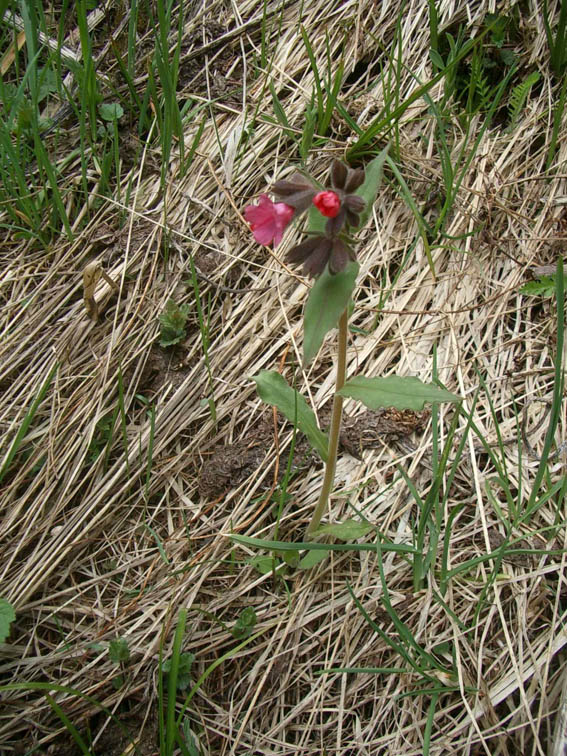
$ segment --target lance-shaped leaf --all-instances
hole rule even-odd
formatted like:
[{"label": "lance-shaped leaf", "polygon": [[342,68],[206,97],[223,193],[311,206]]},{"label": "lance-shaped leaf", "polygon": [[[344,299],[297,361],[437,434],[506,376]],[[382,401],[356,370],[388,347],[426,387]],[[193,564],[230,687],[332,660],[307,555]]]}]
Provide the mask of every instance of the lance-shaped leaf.
[{"label": "lance-shaped leaf", "polygon": [[365,169],[365,179],[363,183],[355,193],[364,199],[366,203],[365,207],[360,214],[360,221],[357,228],[362,228],[365,224],[372,213],[372,209],[378,193],[382,180],[384,163],[389,149],[389,144],[377,157],[373,159]]},{"label": "lance-shaped leaf", "polygon": [[258,393],[261,399],[268,404],[275,405],[282,414],[291,422],[297,424],[298,429],[306,435],[310,443],[325,462],[327,458],[328,444],[327,436],[318,428],[315,415],[301,394],[289,386],[283,377],[277,371],[264,371],[253,377]]},{"label": "lance-shaped leaf", "polygon": [[360,401],[369,408],[375,410],[380,408],[391,407],[402,410],[407,409],[415,411],[423,410],[425,403],[460,402],[462,398],[432,383],[427,384],[415,377],[408,377],[390,376],[383,378],[369,378],[361,376],[350,379],[338,393],[345,397],[349,397]]},{"label": "lance-shaped leaf", "polygon": [[350,262],[342,272],[332,275],[327,268],[317,279],[311,290],[305,307],[304,318],[304,365],[308,365],[317,353],[325,336],[329,331],[337,326],[340,316],[348,305],[358,275],[359,267],[358,263]]}]

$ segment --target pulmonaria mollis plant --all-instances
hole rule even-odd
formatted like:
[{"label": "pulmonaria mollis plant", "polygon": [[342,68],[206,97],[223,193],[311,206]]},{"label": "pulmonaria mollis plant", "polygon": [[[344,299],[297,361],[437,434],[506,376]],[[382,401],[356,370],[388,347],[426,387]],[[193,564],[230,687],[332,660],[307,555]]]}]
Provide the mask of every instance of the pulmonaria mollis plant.
[{"label": "pulmonaria mollis plant", "polygon": [[266,194],[261,195],[257,205],[248,205],[244,213],[257,242],[266,245],[279,245],[288,224],[308,212],[307,238],[289,251],[285,259],[292,264],[302,264],[304,274],[315,279],[305,306],[303,352],[305,366],[314,359],[327,333],[335,327],[339,328],[336,373],[336,386],[328,435],[319,429],[315,415],[303,397],[290,387],[282,376],[274,371],[263,371],[254,377],[260,397],[267,403],[274,405],[304,433],[326,464],[325,473],[318,502],[307,532],[308,538],[316,532],[328,501],[334,478],[344,397],[358,399],[371,409],[388,408],[421,410],[426,402],[460,401],[455,395],[433,384],[425,384],[415,377],[352,378],[346,383],[346,366],[348,327],[348,307],[359,270],[353,245],[353,235],[368,219],[378,191],[387,154],[385,149],[364,169],[353,169],[335,160],[330,170],[330,187],[322,189],[309,179],[298,173],[293,174],[290,180],[279,180],[270,188],[276,202]]}]

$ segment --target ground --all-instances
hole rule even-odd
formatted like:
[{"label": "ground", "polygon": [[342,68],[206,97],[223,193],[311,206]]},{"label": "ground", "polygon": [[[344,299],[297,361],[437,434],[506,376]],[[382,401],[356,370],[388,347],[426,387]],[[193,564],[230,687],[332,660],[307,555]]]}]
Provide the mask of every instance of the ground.
[{"label": "ground", "polygon": [[[33,60],[33,18],[14,31],[19,4],[0,37],[1,100],[0,293],[2,297],[0,507],[0,593],[17,615],[0,653],[0,749],[4,754],[151,753],[310,755],[543,754],[562,746],[566,593],[562,279],[555,271],[567,241],[565,83],[559,3],[512,2],[497,11],[490,2],[220,2],[167,9],[160,3],[88,5],[89,33],[81,27],[85,6],[47,3]],[[241,213],[272,185],[299,169],[325,185],[333,158],[364,168],[388,146],[388,161],[372,214],[353,242],[360,268],[348,327],[348,375],[404,375],[441,383],[463,400],[414,412],[372,412],[348,400],[335,483],[324,524],[357,520],[357,538],[319,537],[330,549],[315,567],[300,569],[293,551],[234,542],[233,535],[301,544],[321,486],[323,465],[291,423],[261,403],[251,376],[275,369],[304,394],[325,429],[335,382],[336,333],[331,330],[313,364],[302,367],[303,307],[313,282],[285,263],[286,252],[305,238],[301,222],[291,225],[276,250],[257,245]],[[159,662],[194,653],[185,688],[170,696]],[[176,344],[161,346],[160,320],[169,299],[187,309]],[[95,309],[84,304],[83,271],[96,261],[104,272],[94,290]],[[125,638],[128,658],[116,659],[111,642]],[[243,610],[254,609],[252,626],[238,630]],[[37,82],[53,81],[47,96],[32,93]],[[180,716],[175,745],[167,712]],[[77,57],[74,68],[61,53],[61,45]],[[87,38],[94,67],[83,65]],[[122,115],[100,108],[120,103]]]}]

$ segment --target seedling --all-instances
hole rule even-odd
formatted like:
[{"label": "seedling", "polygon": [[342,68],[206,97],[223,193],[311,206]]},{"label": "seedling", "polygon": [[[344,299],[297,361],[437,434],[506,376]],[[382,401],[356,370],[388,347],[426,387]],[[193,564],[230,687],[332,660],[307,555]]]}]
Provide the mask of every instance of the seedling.
[{"label": "seedling", "polygon": [[189,304],[180,305],[176,304],[174,300],[169,299],[166,304],[165,311],[159,316],[160,326],[160,346],[166,347],[178,344],[186,338],[186,325],[190,308]]},{"label": "seedling", "polygon": [[250,636],[253,631],[257,621],[256,611],[251,607],[246,607],[240,614],[232,630],[232,634],[235,639],[238,640],[244,639]]},{"label": "seedling", "polygon": [[289,251],[287,261],[293,264],[302,264],[304,273],[315,280],[305,306],[304,317],[303,364],[307,366],[314,360],[327,333],[338,325],[339,330],[336,369],[336,383],[330,427],[328,435],[319,430],[315,415],[305,400],[275,371],[263,371],[254,378],[260,398],[277,408],[304,433],[324,461],[326,466],[318,501],[306,534],[307,542],[316,533],[333,487],[344,397],[360,400],[373,411],[386,406],[401,409],[421,410],[426,403],[459,402],[459,397],[432,383],[425,384],[415,377],[368,378],[358,375],[346,381],[347,346],[349,306],[359,270],[353,245],[355,241],[353,234],[362,227],[370,215],[380,185],[387,152],[386,148],[364,170],[351,168],[336,160],[332,163],[329,188],[321,190],[311,179],[296,172],[289,181],[277,181],[271,190],[277,202],[264,193],[257,204],[246,207],[245,215],[257,242],[264,245],[279,244],[290,221],[309,210],[308,239]]},{"label": "seedling", "polygon": [[112,681],[115,688],[117,689],[121,688],[124,683],[124,678],[126,667],[130,660],[130,651],[128,642],[126,638],[117,638],[116,640],[110,641],[108,649],[110,659],[114,663],[120,666],[121,674],[117,675]]}]

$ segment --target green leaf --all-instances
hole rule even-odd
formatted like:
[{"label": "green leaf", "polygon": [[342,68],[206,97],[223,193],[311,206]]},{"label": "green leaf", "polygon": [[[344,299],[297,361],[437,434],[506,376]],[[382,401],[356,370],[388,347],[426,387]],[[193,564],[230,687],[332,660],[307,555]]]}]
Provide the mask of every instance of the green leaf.
[{"label": "green leaf", "polygon": [[259,573],[263,575],[268,574],[272,572],[273,564],[273,556],[256,556],[247,560],[248,564],[255,568]]},{"label": "green leaf", "polygon": [[339,318],[347,306],[354,288],[359,270],[358,263],[350,262],[343,272],[332,275],[327,268],[318,278],[312,288],[305,306],[304,319],[304,365],[307,366],[317,354],[325,336],[329,331],[337,326]]},{"label": "green leaf", "polygon": [[514,51],[510,50],[506,48],[502,48],[500,51],[500,56],[503,64],[510,67],[518,63],[518,59]]},{"label": "green leaf", "polygon": [[382,180],[384,163],[388,154],[389,144],[377,157],[372,160],[365,170],[365,180],[355,193],[366,201],[366,206],[360,215],[360,222],[357,228],[361,228],[365,225],[371,214]]},{"label": "green leaf", "polygon": [[[398,553],[417,554],[417,550],[409,544],[393,543],[384,542],[379,546],[373,543],[353,544],[325,544],[314,542],[301,542],[291,543],[283,541],[272,541],[234,534],[230,534],[230,539],[236,543],[252,547],[256,547],[268,549],[272,551],[308,550],[323,551],[362,551],[377,552],[379,548],[383,552],[388,552],[393,551]],[[252,565],[252,559],[248,562]]]},{"label": "green leaf", "polygon": [[123,638],[119,638],[110,642],[108,650],[111,661],[116,664],[129,662],[130,656],[130,652],[127,639]]},{"label": "green leaf", "polygon": [[257,616],[255,611],[253,607],[246,607],[241,612],[238,620],[243,626],[254,627],[257,621]]},{"label": "green leaf", "polygon": [[279,555],[287,565],[293,568],[297,567],[300,561],[300,553],[297,549],[293,551],[289,551],[283,552]]},{"label": "green leaf", "polygon": [[[192,665],[195,659],[195,654],[188,652],[179,654],[179,660],[177,682],[176,686],[178,690],[182,691],[187,689],[191,681],[191,676],[190,674]],[[172,669],[172,658],[162,661],[161,669],[164,674],[169,675]]]},{"label": "green leaf", "polygon": [[380,408],[391,407],[398,409],[422,410],[426,403],[455,402],[461,401],[460,397],[432,383],[426,384],[415,377],[407,377],[391,376],[383,378],[370,378],[359,376],[347,381],[343,387],[338,393],[343,396],[352,398],[360,401],[368,407],[375,410]]},{"label": "green leaf", "polygon": [[253,607],[246,607],[240,614],[232,630],[232,634],[235,639],[240,639],[247,638],[252,633],[253,629],[257,622],[257,616]]},{"label": "green leaf", "polygon": [[277,372],[264,370],[252,378],[256,382],[257,391],[261,399],[268,404],[275,405],[282,414],[292,423],[297,422],[297,428],[307,436],[310,443],[325,462],[327,458],[328,442],[326,435],[318,428],[314,412],[308,406],[303,396],[289,386],[283,377]]},{"label": "green leaf", "polygon": [[373,527],[363,522],[352,519],[348,519],[342,523],[327,524],[317,529],[315,535],[330,535],[338,538],[345,542],[349,542],[357,539],[363,537],[373,530]]},{"label": "green leaf", "polygon": [[433,63],[439,70],[443,70],[445,67],[445,63],[438,51],[431,48],[429,51],[430,58]]},{"label": "green leaf", "polygon": [[311,205],[308,212],[308,218],[306,230],[309,235],[325,235],[325,227],[328,219],[317,209],[315,205]]},{"label": "green leaf", "polygon": [[122,107],[119,103],[108,103],[99,105],[99,114],[101,118],[105,121],[113,121],[118,120],[124,115],[124,111]]},{"label": "green leaf", "polygon": [[530,281],[520,288],[519,293],[534,296],[551,297],[555,295],[556,287],[555,275],[550,276],[545,276],[538,280]]},{"label": "green leaf", "polygon": [[51,93],[57,91],[57,75],[55,71],[51,69],[44,69],[40,71],[39,80],[39,86],[37,98],[38,102],[42,101]]},{"label": "green leaf", "polygon": [[4,643],[9,636],[11,623],[16,619],[15,611],[12,605],[6,599],[0,598],[0,643]]},{"label": "green leaf", "polygon": [[312,550],[307,553],[300,561],[298,567],[300,569],[309,569],[313,567],[317,564],[326,559],[328,555],[328,551],[316,551]]}]

